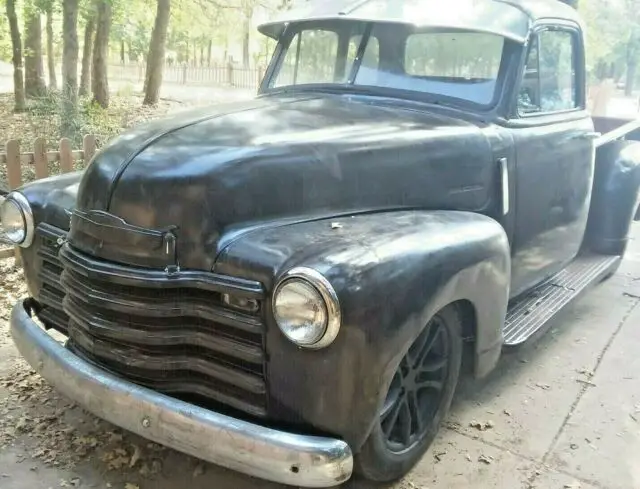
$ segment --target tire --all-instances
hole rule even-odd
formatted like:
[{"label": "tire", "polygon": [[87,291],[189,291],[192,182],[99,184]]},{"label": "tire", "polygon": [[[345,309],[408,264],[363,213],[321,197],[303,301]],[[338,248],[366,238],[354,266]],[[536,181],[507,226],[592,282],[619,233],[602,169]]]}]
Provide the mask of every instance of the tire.
[{"label": "tire", "polygon": [[390,385],[381,411],[372,431],[355,460],[355,471],[358,476],[376,482],[392,482],[404,476],[422,457],[433,441],[443,420],[448,412],[456,389],[461,365],[463,348],[461,319],[457,308],[449,305],[434,316],[411,346],[401,361]]}]

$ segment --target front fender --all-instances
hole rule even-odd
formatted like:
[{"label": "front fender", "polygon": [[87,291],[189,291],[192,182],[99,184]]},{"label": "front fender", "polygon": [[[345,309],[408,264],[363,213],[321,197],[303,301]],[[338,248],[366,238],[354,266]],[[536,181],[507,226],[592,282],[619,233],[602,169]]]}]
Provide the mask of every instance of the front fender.
[{"label": "front fender", "polygon": [[502,340],[501,334],[509,293],[510,262],[508,241],[502,227],[492,219],[474,213],[439,211],[397,211],[287,225],[253,232],[228,246],[220,255],[215,268],[217,272],[261,281],[270,294],[279,277],[292,267],[304,266],[316,269],[331,282],[339,297],[343,316],[342,328],[335,342],[323,350],[310,351],[297,348],[282,335],[273,319],[270,302],[266,304],[269,400],[269,416],[282,422],[341,436],[356,450],[362,445],[380,408],[388,385],[399,361],[421,330],[438,310],[454,301],[467,300],[474,306],[476,319],[476,357],[486,359],[477,368],[482,375],[494,366]]},{"label": "front fender", "polygon": [[[18,189],[28,200],[33,212],[36,226],[45,223],[65,231],[69,231],[70,223],[70,211],[74,209],[75,205],[79,182],[83,172],[73,172],[34,181]],[[21,253],[24,258],[23,262],[24,272],[30,293],[35,297],[39,297],[41,285],[41,280],[38,272],[42,266],[41,258],[37,255],[42,243],[37,239],[29,248],[21,248]]]}]

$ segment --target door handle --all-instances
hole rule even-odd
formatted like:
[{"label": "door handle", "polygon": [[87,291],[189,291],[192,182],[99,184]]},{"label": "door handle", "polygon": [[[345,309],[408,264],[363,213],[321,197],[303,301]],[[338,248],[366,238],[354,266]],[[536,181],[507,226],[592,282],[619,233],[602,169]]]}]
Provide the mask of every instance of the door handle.
[{"label": "door handle", "polygon": [[502,211],[503,215],[508,215],[510,208],[510,200],[509,179],[509,175],[508,162],[507,158],[500,158],[498,161],[500,176],[501,191],[502,203],[501,201]]}]

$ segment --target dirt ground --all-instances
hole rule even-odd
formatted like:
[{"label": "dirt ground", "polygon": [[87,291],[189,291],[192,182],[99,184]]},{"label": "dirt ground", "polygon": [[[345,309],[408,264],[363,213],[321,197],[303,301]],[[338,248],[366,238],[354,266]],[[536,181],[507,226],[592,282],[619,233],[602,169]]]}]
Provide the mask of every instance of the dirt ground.
[{"label": "dirt ground", "polygon": [[[506,489],[532,488],[640,489],[640,309],[640,240],[634,241],[617,276],[600,285],[556,319],[551,331],[536,343],[506,354],[495,372],[485,381],[462,380],[450,417],[436,443],[407,478],[391,487],[395,489],[493,488]],[[282,486],[246,477],[199,461],[131,435],[93,417],[57,394],[20,360],[9,336],[7,322],[12,304],[27,293],[19,272],[11,258],[0,263],[0,489],[43,489],[65,487],[136,489],[270,489]],[[351,482],[344,487],[363,489],[371,485]],[[640,226],[635,227],[635,235],[640,239]]]}]

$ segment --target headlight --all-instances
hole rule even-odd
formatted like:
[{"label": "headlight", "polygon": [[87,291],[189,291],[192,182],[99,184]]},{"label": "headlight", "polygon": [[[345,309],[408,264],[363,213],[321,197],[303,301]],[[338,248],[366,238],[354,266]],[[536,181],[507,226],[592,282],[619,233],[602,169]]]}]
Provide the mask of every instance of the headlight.
[{"label": "headlight", "polygon": [[326,347],[334,341],[339,331],[341,319],[339,303],[337,296],[333,288],[323,275],[312,269],[300,267],[291,270],[285,275],[276,287],[273,298],[273,310],[276,321],[283,334],[294,343],[301,347],[317,349]]},{"label": "headlight", "polygon": [[30,246],[33,240],[34,234],[34,222],[31,208],[26,198],[21,194],[17,192],[10,192],[0,207],[0,221],[4,235],[8,240],[17,245],[24,247]]}]

